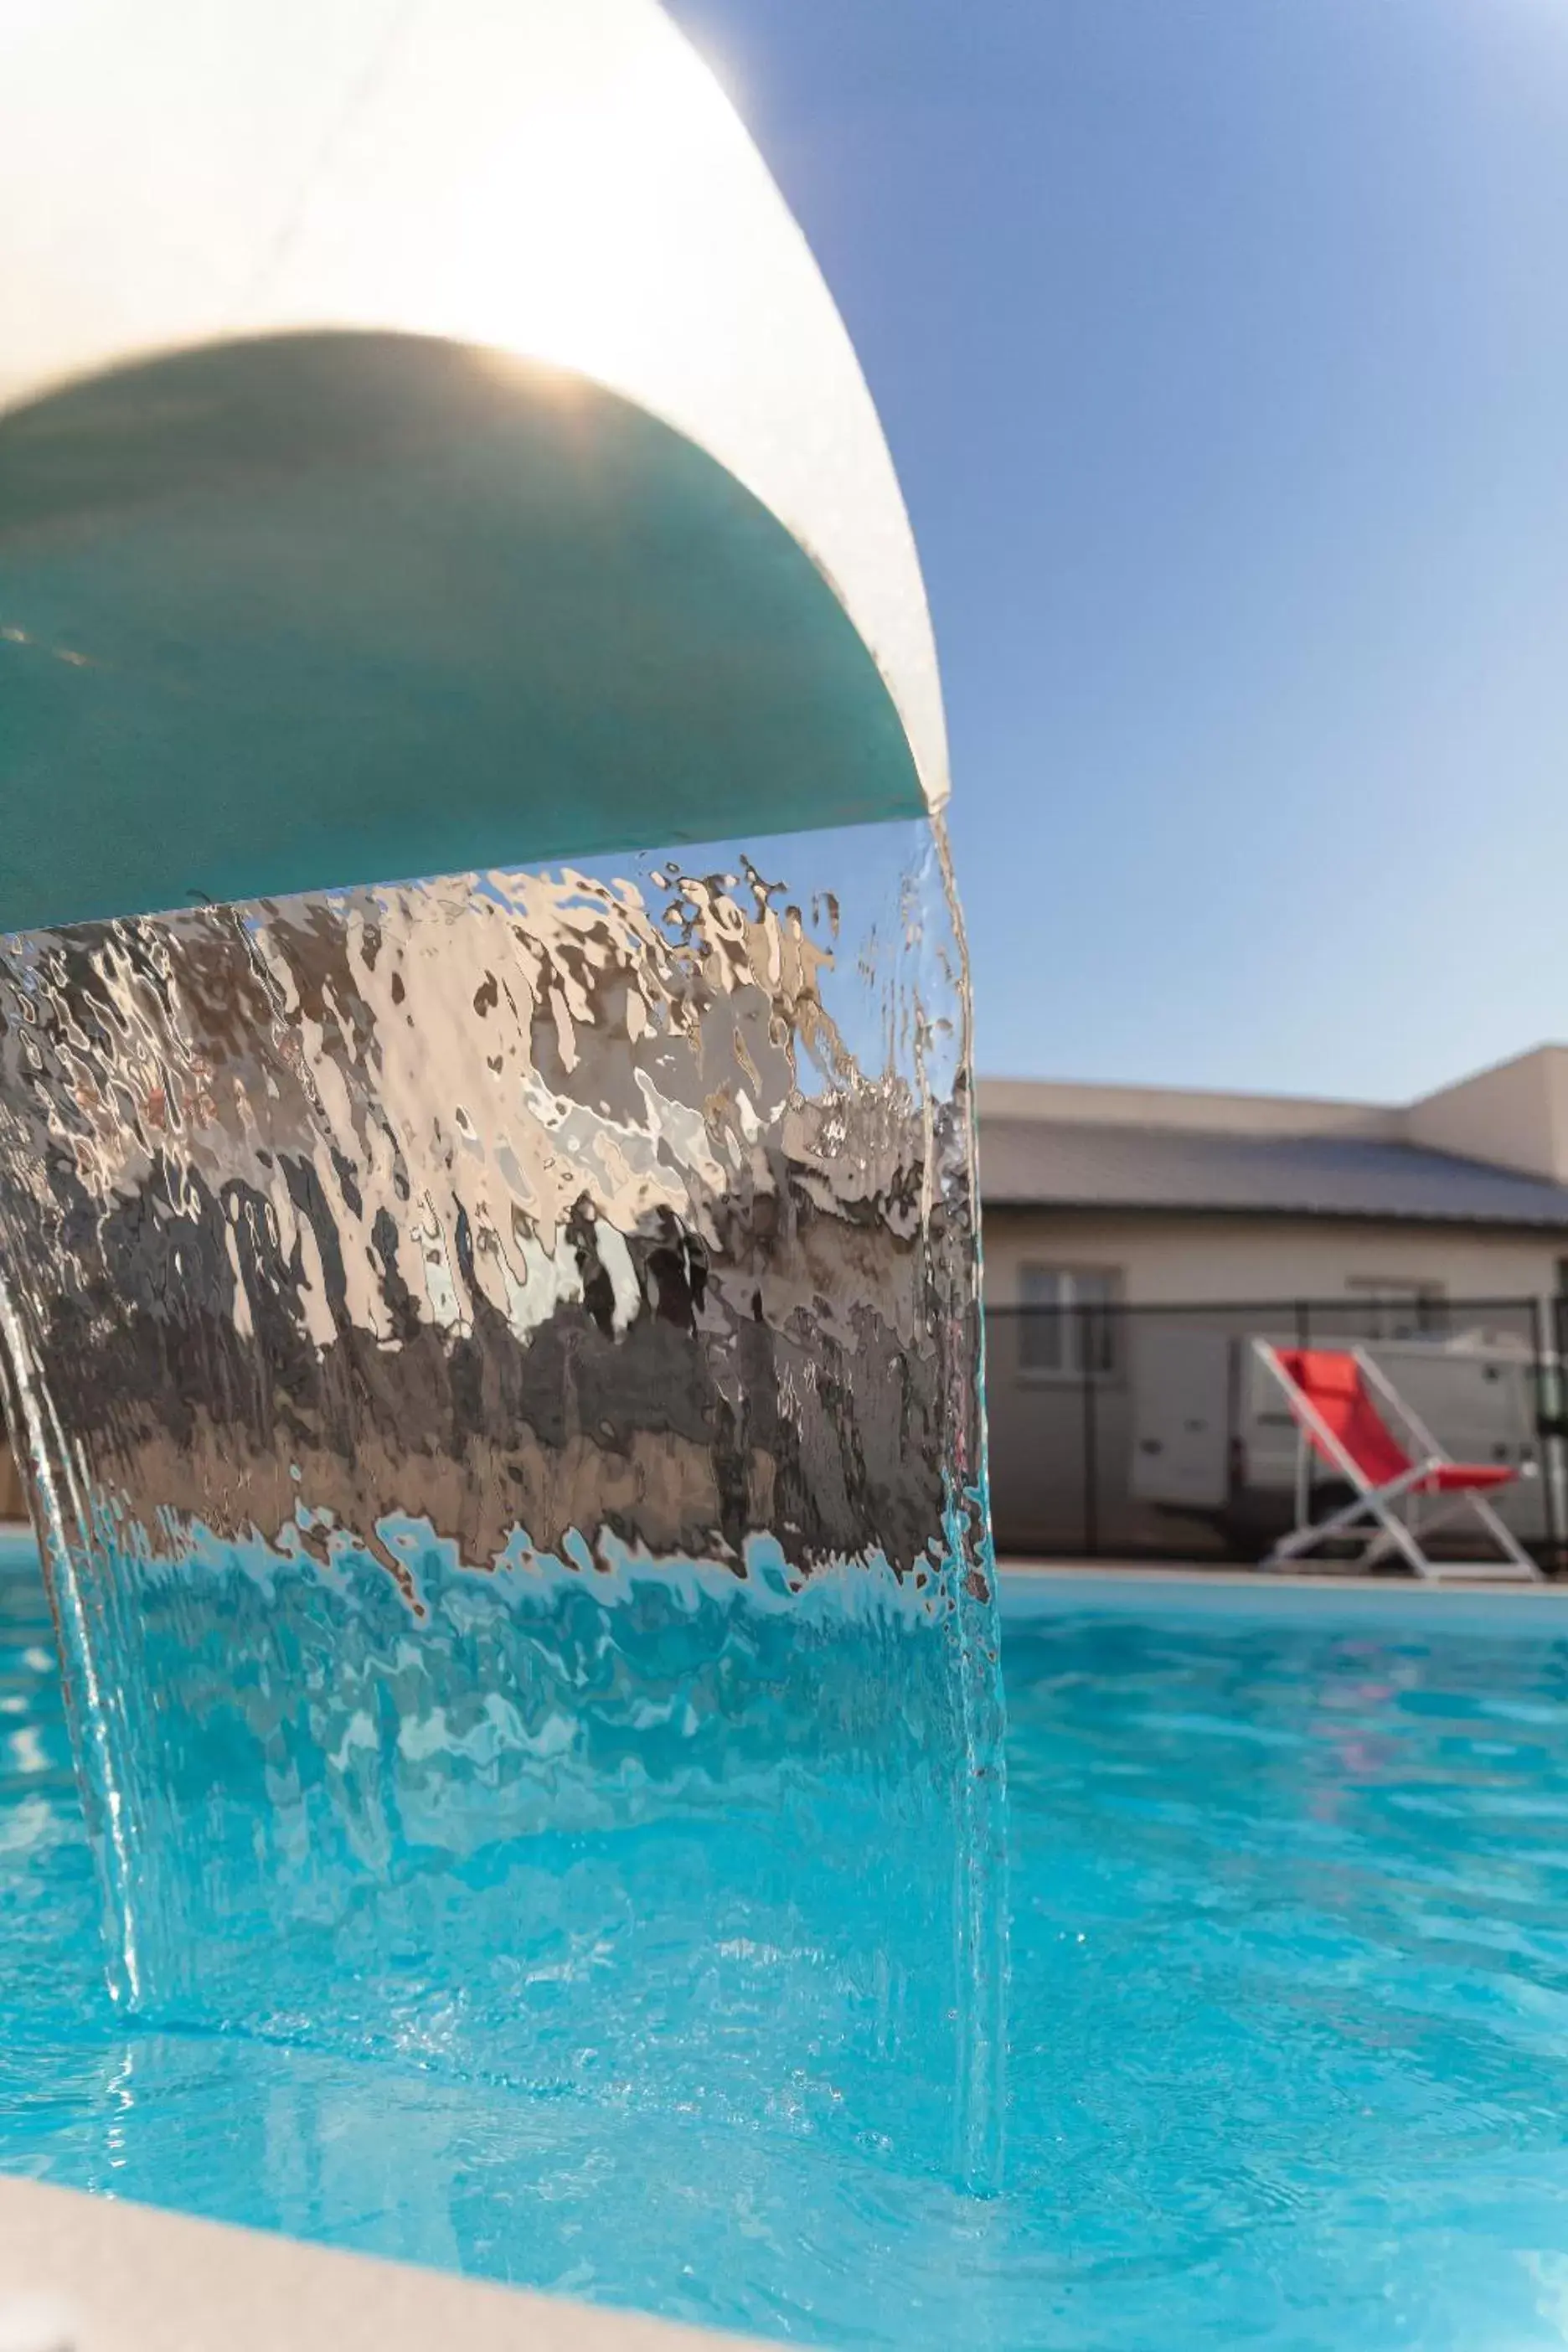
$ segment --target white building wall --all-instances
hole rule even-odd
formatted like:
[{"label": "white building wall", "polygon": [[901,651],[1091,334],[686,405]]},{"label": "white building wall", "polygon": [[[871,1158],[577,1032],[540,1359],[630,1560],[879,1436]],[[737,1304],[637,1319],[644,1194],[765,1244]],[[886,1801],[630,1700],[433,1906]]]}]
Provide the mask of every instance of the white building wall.
[{"label": "white building wall", "polygon": [[1129,1303],[1237,1303],[1300,1297],[1329,1300],[1370,1281],[1440,1286],[1450,1297],[1508,1298],[1552,1295],[1558,1287],[1558,1261],[1568,1246],[1557,1236],[1386,1222],[1225,1215],[1170,1215],[1144,1213],[987,1210],[984,1219],[984,1294],[988,1306],[1020,1304],[1022,1265],[1114,1269]]},{"label": "white building wall", "polygon": [[1559,1182],[1568,1179],[1568,1048],[1548,1045],[1453,1086],[1412,1105],[1404,1114],[1405,1134],[1411,1142]]}]

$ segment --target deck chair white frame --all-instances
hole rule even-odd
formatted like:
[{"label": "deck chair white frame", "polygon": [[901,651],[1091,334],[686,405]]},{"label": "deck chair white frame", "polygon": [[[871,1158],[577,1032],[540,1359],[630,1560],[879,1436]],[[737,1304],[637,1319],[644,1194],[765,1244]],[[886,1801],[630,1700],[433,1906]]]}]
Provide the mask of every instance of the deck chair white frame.
[{"label": "deck chair white frame", "polygon": [[[1373,1486],[1287,1370],[1275,1344],[1255,1338],[1252,1350],[1284,1391],[1298,1432],[1295,1528],[1275,1546],[1259,1566],[1276,1570],[1333,1538],[1360,1533],[1364,1536],[1363,1570],[1397,1552],[1416,1576],[1436,1581],[1447,1574],[1508,1574],[1540,1580],[1540,1568],[1480,1490],[1462,1490],[1426,1496],[1422,1485],[1434,1472],[1455,1462],[1405,1402],[1363,1346],[1334,1351],[1349,1354],[1411,1454],[1409,1469],[1381,1486]],[[1436,1563],[1420,1539],[1469,1515],[1477,1520],[1501,1557],[1496,1560]],[[1318,1522],[1310,1516],[1313,1451],[1333,1466],[1354,1491],[1352,1500]]]}]

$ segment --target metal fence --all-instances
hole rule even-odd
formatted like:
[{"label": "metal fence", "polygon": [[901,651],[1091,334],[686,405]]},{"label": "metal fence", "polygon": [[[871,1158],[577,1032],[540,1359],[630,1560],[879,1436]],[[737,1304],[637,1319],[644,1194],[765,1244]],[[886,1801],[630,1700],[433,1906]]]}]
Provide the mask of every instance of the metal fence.
[{"label": "metal fence", "polygon": [[[1258,1372],[1251,1341],[1366,1347],[1456,1457],[1508,1460],[1521,1474],[1500,1501],[1504,1516],[1550,1573],[1568,1573],[1568,1297],[1464,1300],[1363,1297],[1226,1304],[1131,1305],[1105,1300],[985,1312],[992,1500],[997,1546],[1003,1556],[1252,1561],[1291,1524],[1297,1436],[1281,1396]],[[26,1510],[0,1421],[0,1518]]]},{"label": "metal fence", "polygon": [[1242,1303],[1138,1306],[1104,1301],[986,1310],[991,1492],[998,1550],[1005,1556],[1255,1560],[1291,1523],[1297,1436],[1282,1395],[1259,1366],[1250,1342],[1365,1347],[1455,1457],[1510,1461],[1519,1475],[1504,1493],[1504,1516],[1549,1571],[1568,1568],[1568,1428],[1561,1369],[1568,1358],[1568,1298],[1451,1299],[1362,1297]]}]

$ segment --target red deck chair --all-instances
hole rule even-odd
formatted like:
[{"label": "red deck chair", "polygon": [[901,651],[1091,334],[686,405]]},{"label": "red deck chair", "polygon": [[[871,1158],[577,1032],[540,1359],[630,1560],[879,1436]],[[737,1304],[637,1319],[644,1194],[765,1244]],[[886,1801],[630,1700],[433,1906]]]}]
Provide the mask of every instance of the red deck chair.
[{"label": "red deck chair", "polygon": [[[1471,1465],[1454,1462],[1405,1404],[1364,1349],[1278,1349],[1261,1339],[1252,1343],[1258,1357],[1283,1388],[1300,1437],[1298,1460],[1296,1526],[1260,1565],[1276,1570],[1332,1538],[1359,1533],[1364,1537],[1363,1569],[1396,1551],[1417,1576],[1435,1579],[1443,1575],[1539,1578],[1540,1570],[1485,1496],[1511,1482],[1517,1474],[1510,1465]],[[1469,1514],[1479,1521],[1501,1557],[1463,1561],[1433,1561],[1420,1539]],[[1318,1521],[1311,1517],[1310,1473],[1314,1454],[1353,1488],[1353,1500]]]}]

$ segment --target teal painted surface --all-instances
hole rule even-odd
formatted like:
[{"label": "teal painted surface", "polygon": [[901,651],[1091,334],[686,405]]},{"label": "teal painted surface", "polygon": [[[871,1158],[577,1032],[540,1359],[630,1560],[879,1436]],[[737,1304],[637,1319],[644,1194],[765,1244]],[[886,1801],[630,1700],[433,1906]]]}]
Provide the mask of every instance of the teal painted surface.
[{"label": "teal painted surface", "polygon": [[783,832],[920,814],[925,803],[902,725],[876,665],[830,586],[784,526],[703,451],[633,405],[580,380],[431,341],[381,335],[306,335],[215,347],[104,377],[0,420],[0,929],[721,836],[749,830]]}]

